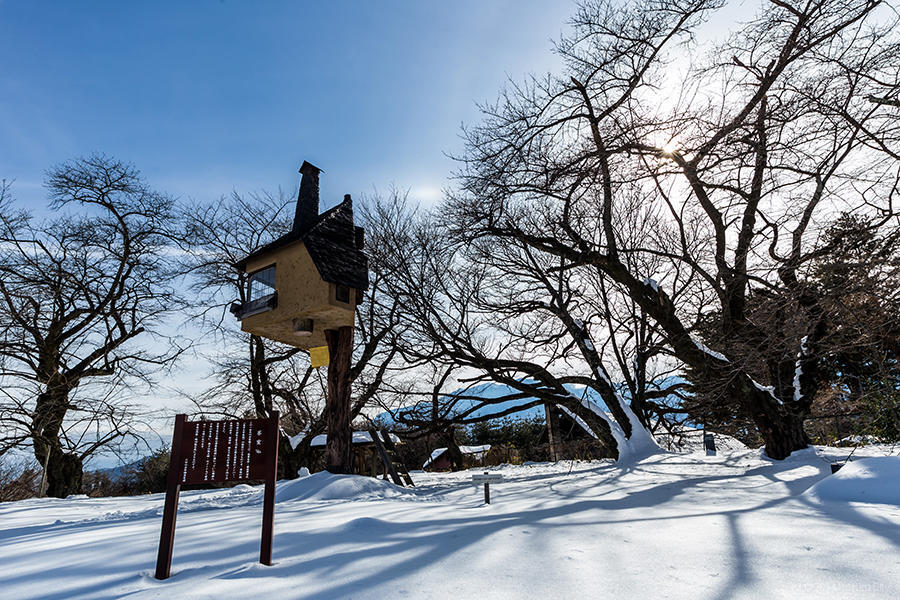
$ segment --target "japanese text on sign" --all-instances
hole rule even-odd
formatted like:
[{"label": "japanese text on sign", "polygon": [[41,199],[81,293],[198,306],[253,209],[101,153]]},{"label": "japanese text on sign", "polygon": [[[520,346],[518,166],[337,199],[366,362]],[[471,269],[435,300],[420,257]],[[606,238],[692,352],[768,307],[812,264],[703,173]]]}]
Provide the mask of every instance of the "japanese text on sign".
[{"label": "japanese text on sign", "polygon": [[182,440],[182,465],[181,482],[189,484],[262,479],[266,477],[266,453],[271,452],[266,443],[266,433],[269,426],[265,419],[250,420],[204,421],[185,423],[185,431]]}]

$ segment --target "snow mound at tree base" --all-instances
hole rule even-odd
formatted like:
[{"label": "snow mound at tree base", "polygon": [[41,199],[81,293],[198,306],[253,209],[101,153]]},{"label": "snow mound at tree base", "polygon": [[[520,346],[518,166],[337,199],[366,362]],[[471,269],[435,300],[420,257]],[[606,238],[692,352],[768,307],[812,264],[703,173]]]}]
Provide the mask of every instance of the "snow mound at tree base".
[{"label": "snow mound at tree base", "polygon": [[276,503],[295,500],[374,500],[399,497],[407,495],[411,492],[388,482],[371,477],[355,475],[337,475],[324,471],[293,480],[278,482],[276,493]]},{"label": "snow mound at tree base", "polygon": [[823,501],[861,502],[900,505],[900,456],[891,456],[887,457],[873,457],[861,459],[846,464],[837,472],[823,479],[804,492],[806,498]]}]

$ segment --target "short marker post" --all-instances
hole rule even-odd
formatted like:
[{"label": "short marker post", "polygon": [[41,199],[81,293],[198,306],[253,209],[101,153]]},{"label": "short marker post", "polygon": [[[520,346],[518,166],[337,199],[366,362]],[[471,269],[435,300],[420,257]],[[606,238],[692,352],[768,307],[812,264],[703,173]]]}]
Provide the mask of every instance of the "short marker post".
[{"label": "short marker post", "polygon": [[502,475],[498,474],[491,474],[486,471],[482,474],[472,474],[472,481],[475,483],[484,483],[484,498],[485,504],[490,504],[490,482],[494,481],[495,482],[502,480]]}]

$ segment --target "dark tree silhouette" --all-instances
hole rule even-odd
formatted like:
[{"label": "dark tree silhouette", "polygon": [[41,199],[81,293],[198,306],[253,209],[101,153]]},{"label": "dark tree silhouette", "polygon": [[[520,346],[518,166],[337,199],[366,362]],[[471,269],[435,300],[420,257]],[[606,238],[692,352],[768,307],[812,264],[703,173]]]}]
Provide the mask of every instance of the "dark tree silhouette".
[{"label": "dark tree silhouette", "polygon": [[[421,402],[396,412],[398,420],[425,432],[446,433],[455,425],[475,423],[544,404],[575,414],[604,444],[610,456],[632,449],[643,452],[654,449],[647,432],[652,416],[664,413],[660,403],[650,405],[653,385],[647,383],[648,369],[660,350],[651,322],[614,288],[596,280],[594,273],[584,268],[560,269],[558,258],[525,245],[480,239],[470,243],[448,232],[447,224],[424,212],[417,212],[396,197],[372,206],[380,216],[369,230],[373,240],[372,262],[384,275],[388,292],[402,307],[399,317],[404,333],[396,340],[407,369],[419,374],[418,385],[406,389],[405,399],[419,398]],[[485,382],[500,383],[511,391],[495,397],[486,397],[470,389]],[[612,419],[593,402],[585,402],[582,388],[591,389],[609,409]],[[628,372],[630,406],[612,379]],[[490,406],[516,400],[510,408]]]},{"label": "dark tree silhouette", "polygon": [[[760,432],[770,457],[783,458],[809,443],[803,424],[818,389],[830,319],[807,275],[816,257],[829,252],[820,228],[836,211],[868,215],[874,229],[898,227],[894,199],[897,192],[900,122],[896,100],[900,88],[897,16],[876,0],[822,0],[799,3],[772,0],[724,43],[703,56],[692,42],[696,29],[721,2],[697,0],[653,0],[627,3],[584,2],[576,14],[573,33],[557,45],[566,67],[559,76],[536,77],[505,90],[497,103],[484,107],[484,121],[468,131],[461,190],[453,200],[448,221],[458,238],[526,246],[558,258],[560,270],[587,267],[621,288],[660,328],[670,349],[694,376],[722,398],[735,399]],[[624,213],[641,204],[677,233],[663,235],[650,223],[642,239],[623,239],[618,228]],[[698,318],[706,311],[718,311],[720,331],[706,343],[696,335]],[[747,308],[756,293],[773,298],[765,320],[758,320]],[[656,273],[644,271],[634,255],[666,257],[671,266]],[[678,80],[674,60],[692,60],[687,76]],[[694,275],[689,293],[676,294],[687,270]]]},{"label": "dark tree silhouette", "polygon": [[172,362],[181,350],[154,332],[163,317],[178,307],[171,279],[169,244],[173,202],[169,197],[151,189],[133,166],[101,155],[97,155],[62,164],[48,172],[46,184],[56,218],[37,223],[27,213],[13,210],[9,199],[0,205],[0,371],[4,392],[2,409],[3,450],[30,442],[37,462],[46,466],[47,494],[59,497],[80,492],[84,458],[129,434],[134,416],[123,395],[132,385]]}]

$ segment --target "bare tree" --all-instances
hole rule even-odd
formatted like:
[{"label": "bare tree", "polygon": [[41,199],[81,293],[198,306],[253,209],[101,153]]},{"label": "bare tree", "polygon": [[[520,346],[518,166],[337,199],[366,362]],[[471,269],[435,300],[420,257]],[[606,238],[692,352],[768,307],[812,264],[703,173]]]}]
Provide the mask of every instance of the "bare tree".
[{"label": "bare tree", "polygon": [[[448,227],[428,214],[418,214],[397,199],[377,205],[381,227],[373,230],[377,250],[372,260],[385,274],[388,292],[400,301],[404,335],[397,340],[408,369],[425,375],[411,396],[422,400],[412,408],[398,411],[400,420],[430,432],[447,431],[455,425],[474,423],[540,405],[560,406],[581,421],[603,442],[612,456],[655,449],[643,421],[635,416],[612,377],[620,380],[623,369],[642,378],[646,375],[647,362],[660,352],[643,316],[612,314],[609,309],[614,291],[594,284],[590,270],[561,268],[558,258],[528,246],[482,239],[466,244],[448,233]],[[509,387],[510,393],[488,398],[470,389],[489,380]],[[631,377],[632,389],[646,394],[646,383]],[[513,406],[484,411],[487,406],[517,400]],[[650,404],[639,402],[632,404],[646,410]],[[600,397],[607,409],[590,399]],[[631,360],[642,352],[642,359]],[[636,324],[637,334],[629,329]]]},{"label": "bare tree", "polygon": [[181,351],[171,340],[160,335],[157,328],[163,318],[178,307],[178,299],[171,284],[170,237],[172,199],[151,189],[132,166],[98,154],[59,165],[48,173],[46,184],[57,218],[36,224],[26,212],[12,210],[10,199],[0,201],[0,378],[3,384],[0,412],[3,435],[1,451],[30,443],[37,461],[46,468],[47,494],[60,497],[80,492],[84,458],[132,433],[136,408],[129,398],[129,389],[138,382],[149,382],[151,375],[173,362]]},{"label": "bare tree", "polygon": [[245,302],[248,294],[247,275],[233,266],[245,256],[290,229],[290,199],[282,194],[257,193],[246,197],[234,192],[211,203],[192,203],[182,207],[181,220],[184,228],[185,254],[182,258],[182,270],[188,275],[195,302],[191,311],[192,319],[208,337],[203,346],[210,349],[202,353],[210,360],[213,384],[194,400],[201,411],[236,418],[248,416],[266,417],[276,410],[280,412],[285,433],[279,453],[287,477],[296,472],[287,438],[299,431],[318,410],[316,396],[307,392],[307,384],[313,376],[313,370],[302,363],[299,350],[241,332],[227,308],[234,301]]},{"label": "bare tree", "polygon": [[[897,107],[889,102],[871,102],[867,99],[898,97],[898,55],[896,15],[876,0],[764,2],[758,15],[703,59],[692,34],[719,1],[657,0],[622,4],[583,2],[573,21],[574,31],[557,46],[566,66],[564,73],[509,86],[496,104],[484,108],[484,122],[468,131],[461,188],[450,208],[458,237],[506,240],[559,257],[563,268],[587,266],[618,286],[658,325],[675,356],[722,397],[735,398],[763,436],[768,456],[780,459],[809,443],[802,425],[820,381],[821,342],[830,325],[807,278],[810,261],[825,251],[818,225],[837,211],[872,215],[874,228],[897,227],[893,198],[897,190]],[[652,229],[641,243],[620,238],[616,214],[639,201],[650,204],[677,232],[675,245],[660,243]],[[658,255],[693,273],[694,291],[676,300],[672,272],[643,273],[625,258],[632,254]],[[719,336],[705,342],[696,336],[697,316],[710,309],[721,313]],[[765,322],[756,321],[746,308],[754,294],[766,294],[778,299]],[[672,81],[674,59],[689,59],[693,65],[684,80]]]}]

